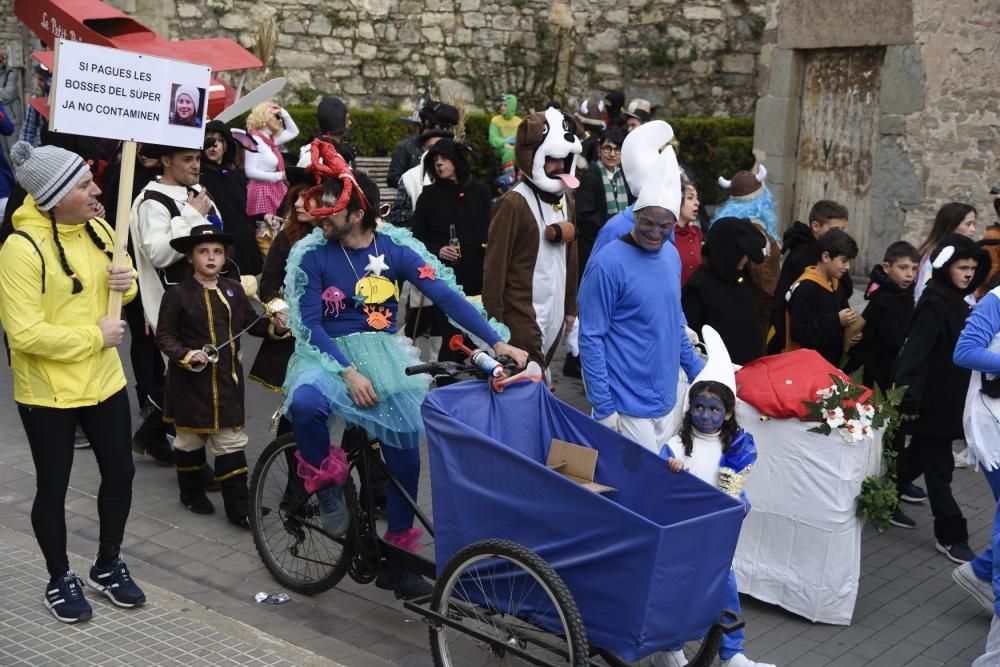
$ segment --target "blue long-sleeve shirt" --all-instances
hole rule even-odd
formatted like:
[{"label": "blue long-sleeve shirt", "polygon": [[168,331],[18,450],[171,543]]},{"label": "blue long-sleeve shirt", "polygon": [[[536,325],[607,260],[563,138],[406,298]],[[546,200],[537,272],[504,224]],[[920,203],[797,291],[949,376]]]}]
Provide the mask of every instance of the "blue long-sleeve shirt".
[{"label": "blue long-sleeve shirt", "polygon": [[[368,248],[350,249],[333,240],[302,256],[301,267],[309,280],[299,303],[302,322],[310,331],[311,342],[345,366],[351,363],[338,348],[333,339],[347,334],[376,330],[391,334],[395,332],[398,301],[398,285],[408,280],[461,326],[492,346],[502,339],[483,319],[469,302],[445,283],[435,278],[421,276],[421,269],[427,262],[410,248],[397,245],[385,235],[378,234]],[[366,298],[364,304],[354,301],[356,283],[366,276],[370,256],[382,255],[389,270],[382,270],[383,282],[370,273],[364,288]],[[378,330],[369,325],[369,318],[373,312],[378,319],[387,319],[387,326]]]},{"label": "blue long-sleeve shirt", "polygon": [[1000,354],[988,349],[995,336],[1000,334],[1000,296],[997,288],[985,295],[973,310],[967,319],[953,353],[953,360],[956,365],[976,371],[992,374],[1000,374]]},{"label": "blue long-sleeve shirt", "polygon": [[601,249],[605,247],[608,243],[615,241],[625,234],[630,232],[634,225],[634,204],[609,219],[599,231],[596,237],[591,253],[591,257],[596,256]]},{"label": "blue long-sleeve shirt", "polygon": [[695,352],[685,332],[685,322],[680,299],[680,260],[675,247],[667,243],[657,252],[648,252],[629,242],[620,240],[609,243],[599,254],[593,253],[579,290],[580,354],[588,397],[596,418],[601,419],[615,412],[638,417],[657,418],[670,412],[676,400],[676,385],[680,367],[691,380],[703,369],[704,363]]}]

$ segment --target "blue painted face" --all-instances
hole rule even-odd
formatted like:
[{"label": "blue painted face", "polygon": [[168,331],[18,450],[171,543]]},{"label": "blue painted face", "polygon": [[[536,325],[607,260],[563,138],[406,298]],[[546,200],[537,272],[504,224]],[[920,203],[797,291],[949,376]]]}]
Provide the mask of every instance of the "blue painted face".
[{"label": "blue painted face", "polygon": [[692,399],[690,409],[692,424],[696,430],[704,434],[713,434],[720,431],[726,418],[726,410],[721,399],[713,394],[704,393],[696,396]]}]

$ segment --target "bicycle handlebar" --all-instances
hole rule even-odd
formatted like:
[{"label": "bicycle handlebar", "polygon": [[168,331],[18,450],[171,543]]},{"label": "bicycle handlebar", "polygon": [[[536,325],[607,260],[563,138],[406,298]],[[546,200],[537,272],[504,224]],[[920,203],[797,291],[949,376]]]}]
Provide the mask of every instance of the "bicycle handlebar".
[{"label": "bicycle handlebar", "polygon": [[[404,371],[407,376],[420,374],[443,375],[454,376],[467,373],[484,378],[493,377],[483,369],[472,363],[466,364],[449,361],[426,363],[408,367]],[[502,357],[498,359],[503,365],[504,370],[508,374],[516,373],[519,369],[508,357]]]}]

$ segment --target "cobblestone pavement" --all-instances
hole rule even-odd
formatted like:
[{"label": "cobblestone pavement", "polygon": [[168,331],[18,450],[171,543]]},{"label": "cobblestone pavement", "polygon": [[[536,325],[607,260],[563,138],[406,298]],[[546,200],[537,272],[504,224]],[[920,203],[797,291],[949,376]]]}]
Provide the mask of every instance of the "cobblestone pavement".
[{"label": "cobblestone pavement", "polygon": [[[279,589],[257,556],[249,533],[228,525],[220,508],[214,516],[193,515],[179,504],[174,473],[137,456],[134,501],[124,547],[130,568],[140,584],[167,590],[190,604],[345,665],[431,665],[426,627],[387,592],[346,580],[333,590],[310,597],[293,594],[291,603],[277,606],[255,604],[254,593]],[[785,665],[805,666],[818,665],[969,665],[982,651],[991,618],[951,582],[952,564],[935,551],[930,510],[924,505],[905,508],[917,522],[916,530],[864,531],[861,590],[851,627],[814,624],[775,607],[744,598],[749,657]],[[34,469],[11,395],[9,370],[0,374],[0,448],[0,528],[22,534],[14,560],[38,563],[7,575],[9,594],[0,623],[0,664],[71,664],[47,657],[56,647],[51,638],[79,638],[84,630],[63,626],[47,615],[39,598],[45,575],[31,535],[30,508],[34,487]],[[204,647],[216,629],[186,626],[185,613],[171,609],[154,594],[143,622],[130,623],[130,616],[97,601],[93,632],[102,632],[116,622],[120,639],[147,647],[147,639],[156,638],[161,610],[175,647],[186,641]],[[66,503],[70,552],[90,558],[97,540],[95,498],[99,476],[90,450],[79,450]],[[953,488],[968,520],[974,550],[987,545],[995,505],[981,473],[958,469]],[[248,459],[252,464],[272,437],[267,431],[278,397],[251,382],[247,394]],[[560,377],[556,372],[557,396],[586,410],[581,382]],[[430,510],[429,482],[425,465],[419,501]],[[12,651],[24,645],[37,657],[11,660]],[[245,337],[244,358],[253,360],[258,343]],[[6,626],[8,614],[24,619],[19,633]],[[186,656],[188,665],[219,664],[211,659]],[[183,635],[173,626],[186,627]]]},{"label": "cobblestone pavement", "polygon": [[[0,528],[0,576],[5,582],[5,604],[0,610],[0,665],[84,665],[182,667],[195,664],[211,664],[218,667],[293,667],[297,665],[339,665],[331,661],[301,649],[157,587],[143,583],[149,602],[140,609],[128,610],[118,608],[87,587],[87,596],[94,609],[94,618],[88,622],[68,627],[54,619],[39,601],[47,575],[32,538],[8,529]],[[91,562],[74,555],[70,562],[77,573],[85,577]]]}]

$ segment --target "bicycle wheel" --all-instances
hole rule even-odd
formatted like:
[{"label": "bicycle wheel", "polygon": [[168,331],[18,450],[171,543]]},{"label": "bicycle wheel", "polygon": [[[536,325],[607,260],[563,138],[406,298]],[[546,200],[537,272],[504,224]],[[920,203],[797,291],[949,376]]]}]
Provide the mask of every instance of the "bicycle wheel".
[{"label": "bicycle wheel", "polygon": [[582,619],[568,588],[553,568],[534,552],[519,544],[503,540],[487,540],[474,543],[460,550],[448,563],[435,585],[431,609],[439,614],[461,623],[462,627],[492,638],[497,645],[445,625],[431,626],[429,636],[435,667],[480,665],[562,665],[576,667],[588,665],[587,638]]},{"label": "bicycle wheel", "polygon": [[[251,507],[249,516],[256,550],[271,575],[286,588],[305,595],[312,595],[329,589],[337,584],[346,572],[353,555],[353,546],[349,538],[333,539],[321,531],[318,503],[314,495],[308,494],[295,470],[296,444],[292,433],[278,437],[269,444],[256,462],[250,484]],[[345,502],[352,508],[356,504],[353,482],[349,477],[344,489]]]}]

